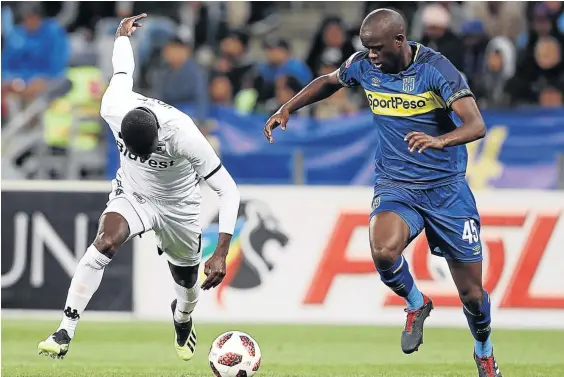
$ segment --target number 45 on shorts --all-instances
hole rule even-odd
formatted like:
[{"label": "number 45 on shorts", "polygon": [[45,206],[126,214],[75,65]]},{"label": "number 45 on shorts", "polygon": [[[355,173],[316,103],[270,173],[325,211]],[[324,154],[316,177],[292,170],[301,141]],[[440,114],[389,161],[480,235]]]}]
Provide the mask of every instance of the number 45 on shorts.
[{"label": "number 45 on shorts", "polygon": [[462,237],[462,239],[467,241],[470,244],[474,243],[479,241],[479,233],[475,222],[473,219],[469,219],[464,222],[464,227]]}]

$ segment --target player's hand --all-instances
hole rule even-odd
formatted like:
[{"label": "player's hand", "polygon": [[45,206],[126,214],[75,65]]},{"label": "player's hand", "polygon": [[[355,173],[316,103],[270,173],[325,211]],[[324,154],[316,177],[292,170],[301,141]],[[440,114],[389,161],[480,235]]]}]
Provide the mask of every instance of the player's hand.
[{"label": "player's hand", "polygon": [[264,135],[270,143],[274,142],[272,135],[272,131],[280,125],[282,129],[285,132],[287,123],[289,119],[290,115],[289,111],[285,108],[281,107],[277,112],[270,117],[266,123],[263,132]]},{"label": "player's hand", "polygon": [[223,280],[226,274],[226,259],[227,253],[215,252],[206,262],[204,271],[206,278],[200,287],[204,290],[208,290],[217,287]]},{"label": "player's hand", "polygon": [[418,149],[418,153],[422,153],[425,149],[429,148],[438,149],[443,149],[445,146],[444,141],[436,137],[430,136],[424,133],[420,132],[411,132],[403,139],[408,142],[408,148],[411,153]]},{"label": "player's hand", "polygon": [[115,37],[117,38],[121,36],[125,36],[130,37],[134,31],[143,25],[137,21],[147,17],[147,13],[142,13],[142,14],[122,19],[118,28],[116,32]]}]

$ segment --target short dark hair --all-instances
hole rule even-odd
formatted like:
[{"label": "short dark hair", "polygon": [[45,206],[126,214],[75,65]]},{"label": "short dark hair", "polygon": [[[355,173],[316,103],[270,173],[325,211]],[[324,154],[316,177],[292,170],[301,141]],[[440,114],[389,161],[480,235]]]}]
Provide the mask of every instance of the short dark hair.
[{"label": "short dark hair", "polygon": [[121,132],[120,134],[126,146],[132,153],[143,156],[155,152],[158,139],[158,131],[159,125],[156,117],[150,110],[140,107],[142,108],[136,108],[128,112],[124,117],[121,124]]}]

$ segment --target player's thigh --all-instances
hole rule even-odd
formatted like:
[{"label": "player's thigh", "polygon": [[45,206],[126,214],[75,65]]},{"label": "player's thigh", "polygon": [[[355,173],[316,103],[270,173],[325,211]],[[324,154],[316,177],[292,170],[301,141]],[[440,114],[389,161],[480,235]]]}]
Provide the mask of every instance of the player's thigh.
[{"label": "player's thigh", "polygon": [[480,219],[473,194],[465,181],[426,191],[427,201],[421,209],[425,223],[425,230],[431,252],[436,255],[455,261],[468,263],[481,262],[483,257],[480,236]]},{"label": "player's thigh", "polygon": [[155,230],[155,233],[158,247],[163,251],[166,256],[168,261],[173,265],[183,267],[195,266],[199,264],[202,258],[201,245],[202,239],[201,230],[196,227],[190,226],[181,222],[166,220],[166,217],[164,223],[160,228]]},{"label": "player's thigh", "polygon": [[423,220],[421,216],[413,206],[417,199],[416,194],[410,190],[383,188],[376,187],[373,202],[370,220],[369,233],[372,256],[378,268],[387,268],[390,263],[392,264],[410,242],[420,233],[423,228]]},{"label": "player's thigh", "polygon": [[150,203],[140,197],[137,198],[129,193],[125,192],[119,180],[114,180],[112,183],[112,188],[106,207],[101,216],[97,235],[94,244],[98,250],[107,249],[115,249],[132,238],[152,229],[154,221],[155,215]]}]

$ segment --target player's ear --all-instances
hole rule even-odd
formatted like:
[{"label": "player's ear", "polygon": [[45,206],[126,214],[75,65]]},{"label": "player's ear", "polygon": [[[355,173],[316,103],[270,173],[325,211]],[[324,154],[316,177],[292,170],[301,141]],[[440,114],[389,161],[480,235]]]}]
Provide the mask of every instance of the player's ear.
[{"label": "player's ear", "polygon": [[396,43],[396,44],[399,48],[403,44],[406,39],[406,37],[402,34],[398,34],[395,39]]}]

